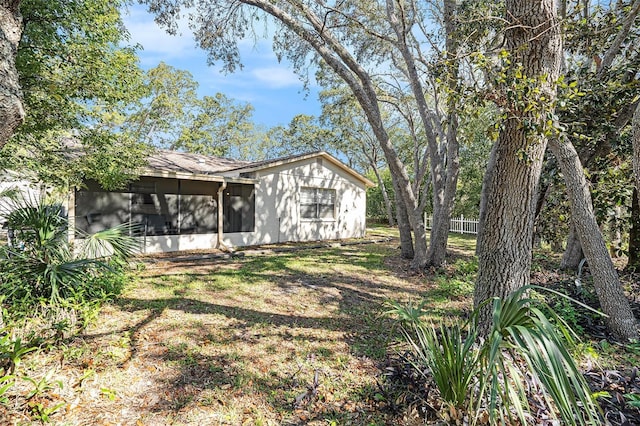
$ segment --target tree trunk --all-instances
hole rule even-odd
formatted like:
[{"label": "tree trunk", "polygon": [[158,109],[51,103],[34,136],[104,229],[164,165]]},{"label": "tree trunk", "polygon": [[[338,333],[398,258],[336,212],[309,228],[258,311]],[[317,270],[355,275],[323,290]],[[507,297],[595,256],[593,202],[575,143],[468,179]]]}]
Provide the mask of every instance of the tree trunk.
[{"label": "tree trunk", "polygon": [[[413,25],[402,11],[397,10],[397,5],[392,0],[387,0],[387,17],[396,35],[395,45],[401,55],[406,67],[406,72],[427,140],[430,160],[433,196],[433,220],[429,252],[425,251],[423,260],[421,246],[424,240],[426,248],[426,232],[423,226],[413,226],[416,248],[416,257],[413,262],[414,266],[438,265],[444,261],[446,250],[450,212],[446,205],[452,204],[455,193],[455,184],[453,188],[453,194],[447,192],[447,166],[446,162],[447,156],[439,149],[438,138],[448,137],[438,133],[434,127],[434,120],[441,121],[428,107],[422,82],[416,66],[416,61],[411,51],[407,28]],[[445,5],[445,19],[448,15],[448,25],[452,28],[455,5],[452,0],[446,0]],[[448,48],[453,49],[448,54],[455,54],[455,45],[451,36],[446,41]],[[414,209],[415,221],[424,213],[419,209]],[[457,159],[457,139],[454,152],[449,153]],[[456,132],[450,132],[451,136],[456,136]],[[453,175],[457,179],[457,169]],[[457,73],[451,78],[457,78]],[[439,261],[437,265],[434,260]]]},{"label": "tree trunk", "polygon": [[640,204],[638,200],[638,192],[637,188],[634,188],[632,200],[631,219],[630,217],[631,225],[629,233],[629,238],[628,261],[625,269],[632,272],[640,271]]},{"label": "tree trunk", "polygon": [[409,219],[413,233],[414,241],[414,256],[410,267],[414,270],[423,270],[427,265],[427,254],[426,229],[424,221],[424,213],[416,203],[411,211],[408,211]]},{"label": "tree trunk", "polygon": [[427,264],[440,267],[445,261],[451,215],[453,209],[458,179],[460,162],[459,157],[458,128],[458,99],[459,86],[458,78],[457,41],[455,32],[456,28],[455,16],[457,3],[453,0],[444,0],[444,22],[446,37],[445,45],[446,49],[446,59],[448,86],[447,111],[446,154],[444,158],[440,157],[442,162],[441,172],[444,176],[444,181],[437,185],[434,180],[433,215],[433,226],[431,232]]},{"label": "tree trunk", "polygon": [[570,230],[567,240],[566,247],[561,261],[560,268],[564,270],[572,270],[577,271],[579,264],[584,257],[582,247],[578,235],[576,231],[575,225],[572,224]]},{"label": "tree trunk", "polygon": [[631,270],[636,270],[640,269],[640,102],[636,107],[635,113],[632,120],[632,134],[633,156],[632,160],[635,179],[635,188],[633,193],[631,221],[632,219],[632,226],[629,239],[629,258],[627,268]]},{"label": "tree trunk", "polygon": [[608,315],[607,324],[609,330],[615,337],[625,340],[638,338],[638,325],[635,319],[628,300],[625,295],[617,273],[608,252],[604,239],[594,215],[591,197],[588,184],[576,150],[568,140],[562,143],[556,140],[551,140],[550,147],[559,164],[564,177],[571,206],[573,222],[586,258],[593,276],[594,285],[603,312]]},{"label": "tree trunk", "polygon": [[20,0],[0,0],[0,149],[2,149],[19,125],[23,122],[25,114],[22,103],[22,94],[19,83],[19,79],[15,64],[15,60],[22,33],[22,22],[19,10]]},{"label": "tree trunk", "polygon": [[608,224],[609,228],[609,246],[610,256],[614,259],[619,258],[621,253],[622,237],[621,222],[620,218],[622,214],[622,210],[620,206],[616,205],[613,209],[613,217],[611,217]]},{"label": "tree trunk", "polygon": [[[525,82],[515,76],[519,73],[513,69],[507,70],[517,87],[506,88],[521,94],[521,99],[506,98],[508,103],[505,107],[508,113],[494,148],[483,187],[483,197],[477,248],[479,267],[473,303],[477,306],[491,297],[504,297],[519,288],[529,283],[533,227],[539,180],[547,141],[540,128],[546,119],[544,111],[550,109],[556,96],[556,82],[559,75],[562,45],[554,0],[507,0],[505,18],[508,22],[505,34],[505,42],[512,64],[522,64],[519,71],[526,79],[539,79],[540,98],[535,99],[525,96],[522,88],[517,88]],[[485,333],[489,330],[491,319],[489,305],[481,310],[479,321],[480,330]],[[535,108],[527,108],[529,102],[536,102]]]},{"label": "tree trunk", "polygon": [[394,187],[394,193],[396,201],[396,217],[399,231],[401,254],[402,257],[406,259],[413,259],[414,255],[414,248],[412,234],[406,206],[400,195],[400,192],[394,179],[392,179]]},{"label": "tree trunk", "polygon": [[429,249],[427,264],[438,267],[442,265],[445,261],[451,215],[453,210],[458,179],[460,162],[459,159],[459,146],[457,138],[457,130],[458,122],[456,112],[448,115],[449,127],[448,133],[447,154],[446,180],[443,186],[441,193],[438,197],[434,196],[433,209],[433,224],[430,236]]},{"label": "tree trunk", "polygon": [[632,134],[633,156],[632,160],[636,186],[637,192],[636,194],[639,199],[638,201],[640,202],[640,101],[636,107],[636,109],[632,121]]}]

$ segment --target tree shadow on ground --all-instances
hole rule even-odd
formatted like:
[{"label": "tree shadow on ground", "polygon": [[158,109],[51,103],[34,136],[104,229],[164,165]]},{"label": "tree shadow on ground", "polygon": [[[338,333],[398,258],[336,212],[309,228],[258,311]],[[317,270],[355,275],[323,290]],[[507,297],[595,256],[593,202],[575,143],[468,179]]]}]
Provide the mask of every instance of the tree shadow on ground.
[{"label": "tree shadow on ground", "polygon": [[[157,365],[164,372],[155,378],[153,388],[143,391],[157,395],[145,409],[149,415],[170,416],[176,421],[185,421],[187,412],[207,409],[215,413],[239,411],[241,405],[252,404],[257,408],[251,413],[236,414],[241,419],[254,414],[256,423],[262,415],[281,424],[302,424],[331,421],[353,424],[367,424],[389,418],[378,405],[376,382],[380,376],[379,363],[385,356],[389,342],[397,337],[392,321],[382,314],[386,300],[417,298],[422,290],[420,280],[402,280],[382,276],[393,275],[383,263],[386,253],[382,250],[373,256],[341,250],[328,250],[326,257],[315,253],[313,261],[324,267],[310,273],[296,264],[299,254],[289,254],[260,259],[243,259],[236,268],[237,261],[204,261],[196,267],[181,265],[167,274],[151,269],[143,275],[146,284],[160,289],[160,295],[154,296],[151,291],[132,292],[116,301],[116,307],[125,315],[143,318],[128,326],[112,332],[129,336],[129,354],[119,365]],[[233,291],[223,288],[224,281],[239,278],[248,292],[258,283],[268,283],[268,294],[257,293],[250,295],[248,303],[240,303]],[[345,257],[353,259],[356,271],[339,269]],[[264,300],[263,304],[251,305],[251,297]],[[310,312],[295,304],[309,304]],[[97,338],[100,334],[84,335],[85,339]]]}]

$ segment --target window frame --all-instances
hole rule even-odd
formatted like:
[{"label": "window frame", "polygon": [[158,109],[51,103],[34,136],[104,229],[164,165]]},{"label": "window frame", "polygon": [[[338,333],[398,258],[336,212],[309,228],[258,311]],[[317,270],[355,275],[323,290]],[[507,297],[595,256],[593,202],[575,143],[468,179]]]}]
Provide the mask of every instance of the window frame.
[{"label": "window frame", "polygon": [[[300,188],[299,204],[299,213],[301,221],[312,222],[312,221],[319,222],[333,222],[337,220],[337,191],[335,188],[315,187],[310,187],[304,186]],[[323,204],[320,202],[324,199],[318,195],[323,192],[327,192],[331,194],[332,217],[321,217],[321,206],[329,206],[329,204]],[[303,204],[303,191],[313,191],[313,197],[314,203],[309,203]],[[306,217],[302,206],[315,206],[315,212],[314,217]]]}]

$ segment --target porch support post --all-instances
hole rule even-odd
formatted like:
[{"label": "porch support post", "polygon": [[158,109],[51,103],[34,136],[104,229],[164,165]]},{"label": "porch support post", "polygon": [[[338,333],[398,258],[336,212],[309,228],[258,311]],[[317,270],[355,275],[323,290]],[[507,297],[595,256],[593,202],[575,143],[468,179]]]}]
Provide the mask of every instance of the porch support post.
[{"label": "porch support post", "polygon": [[224,235],[223,230],[224,220],[223,222],[224,216],[223,201],[224,191],[227,187],[227,183],[226,179],[223,179],[217,192],[217,214],[218,212],[217,221],[217,249],[227,250],[228,248],[224,245],[223,240]]},{"label": "porch support post", "polygon": [[75,199],[76,191],[75,186],[69,189],[67,200],[67,225],[68,223],[67,235],[68,241],[70,245],[73,245],[75,241],[76,217],[75,210]]}]

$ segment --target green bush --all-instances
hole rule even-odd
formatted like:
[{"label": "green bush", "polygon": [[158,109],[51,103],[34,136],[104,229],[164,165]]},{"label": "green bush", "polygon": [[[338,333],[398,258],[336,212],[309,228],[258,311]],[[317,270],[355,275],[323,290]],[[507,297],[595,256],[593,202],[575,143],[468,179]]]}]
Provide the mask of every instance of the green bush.
[{"label": "green bush", "polygon": [[68,228],[68,221],[63,215],[62,206],[55,204],[43,204],[25,201],[8,215],[9,227],[14,233],[10,244],[0,248],[0,294],[6,295],[6,301],[11,304],[16,303],[21,305],[38,304],[43,298],[53,305],[64,299],[72,299],[79,302],[92,300],[121,289],[124,272],[123,267],[126,260],[136,249],[135,242],[129,235],[129,227],[124,225],[87,236],[79,247],[71,247],[67,240]]},{"label": "green bush", "polygon": [[538,307],[536,300],[524,296],[530,286],[519,290],[503,300],[496,298],[486,302],[492,304],[493,320],[491,329],[487,336],[480,338],[477,320],[479,310],[474,311],[469,322],[438,327],[426,323],[413,305],[410,316],[398,303],[392,303],[390,312],[399,316],[406,339],[415,355],[413,365],[416,371],[433,379],[441,397],[450,408],[449,413],[467,413],[469,423],[511,424],[517,422],[527,425],[528,400],[534,393],[545,403],[549,411],[556,414],[567,425],[600,424],[600,411],[592,396],[587,384],[566,347],[565,342],[572,343],[572,335],[559,318],[554,318],[555,326]]},{"label": "green bush", "polygon": [[10,244],[0,247],[0,305],[4,310],[5,327],[11,328],[11,334],[35,344],[50,340],[56,341],[73,333],[75,329],[85,327],[94,318],[103,302],[119,294],[125,285],[127,260],[137,249],[134,239],[129,236],[131,229],[128,225],[123,225],[91,235],[85,235],[78,246],[72,247],[68,240],[68,222],[60,205],[23,200],[6,215],[13,234]]}]

